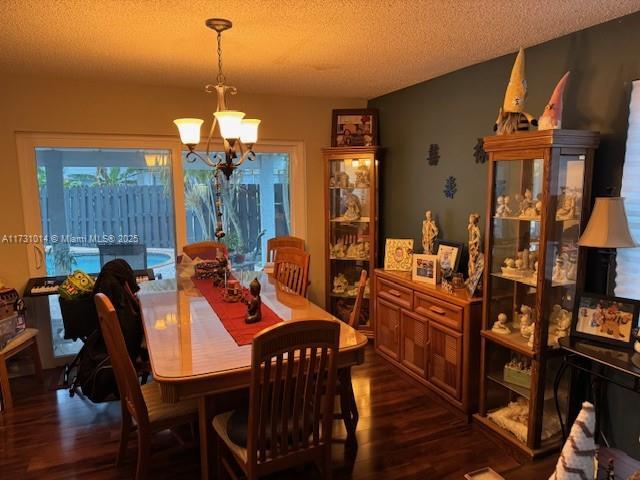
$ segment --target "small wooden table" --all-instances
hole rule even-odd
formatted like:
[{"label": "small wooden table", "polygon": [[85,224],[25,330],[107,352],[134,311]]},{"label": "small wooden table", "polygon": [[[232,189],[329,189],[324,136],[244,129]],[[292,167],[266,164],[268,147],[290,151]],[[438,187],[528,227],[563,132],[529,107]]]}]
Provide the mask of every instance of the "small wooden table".
[{"label": "small wooden table", "polygon": [[[202,478],[210,478],[211,436],[211,417],[218,413],[211,399],[221,394],[248,388],[250,383],[251,345],[238,346],[222,324],[215,312],[189,279],[181,280],[161,280],[143,283],[139,294],[142,310],[146,341],[154,379],[160,386],[162,399],[166,402],[175,402],[184,398],[197,398],[199,402],[199,417],[201,464]],[[287,292],[272,278],[263,273],[256,273],[262,286],[261,301],[284,320],[309,319],[336,319],[332,315],[305,298]],[[342,322],[341,328],[338,367],[345,367],[363,363],[367,337]]]}]

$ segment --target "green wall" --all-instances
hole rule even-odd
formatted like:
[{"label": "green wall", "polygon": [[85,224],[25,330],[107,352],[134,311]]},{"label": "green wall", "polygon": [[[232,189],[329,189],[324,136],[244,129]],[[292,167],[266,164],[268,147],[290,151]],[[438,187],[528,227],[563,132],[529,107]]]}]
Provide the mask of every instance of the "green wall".
[{"label": "green wall", "polygon": [[[491,134],[498,108],[502,103],[515,53],[479,64],[370,100],[368,106],[380,109],[380,143],[386,150],[382,183],[382,238],[414,238],[416,247],[420,249],[421,221],[425,210],[430,208],[437,217],[443,239],[466,242],[468,213],[479,212],[484,225],[487,166],[475,163],[473,151],[477,138]],[[631,81],[640,78],[640,12],[526,49],[526,74],[529,90],[526,110],[539,117],[556,83],[567,70],[572,71],[565,95],[563,127],[573,129],[588,129],[602,132],[601,144],[595,159],[594,196],[605,194],[609,185],[619,189],[624,158]],[[638,437],[640,430],[640,396],[612,387],[609,395],[613,427],[609,432],[609,440],[640,459]],[[593,254],[588,263],[588,290],[601,291],[598,259]],[[440,145],[440,163],[436,166],[429,166],[426,159],[430,143]],[[443,195],[444,183],[448,176],[456,177],[458,191],[452,200]]]}]

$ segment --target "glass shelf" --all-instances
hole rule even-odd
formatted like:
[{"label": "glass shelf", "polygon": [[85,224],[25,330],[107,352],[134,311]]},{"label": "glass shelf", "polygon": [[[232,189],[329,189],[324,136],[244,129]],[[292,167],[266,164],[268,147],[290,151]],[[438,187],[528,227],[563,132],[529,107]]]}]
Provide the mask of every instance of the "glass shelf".
[{"label": "glass shelf", "polygon": [[509,334],[500,334],[496,333],[491,330],[482,330],[481,335],[496,343],[525,355],[530,358],[534,357],[534,352],[532,348],[528,346],[528,339],[523,337],[517,330]]},{"label": "glass shelf", "polygon": [[356,257],[330,257],[330,260],[335,261],[353,261],[368,262],[369,258],[368,257],[364,258]]},{"label": "glass shelf", "polygon": [[[537,283],[537,279],[530,277],[520,277],[512,276],[496,273],[491,273],[491,276],[504,279],[509,280],[523,284],[531,287],[536,289]],[[568,286],[574,286],[576,282],[571,280],[564,280],[560,281],[554,280],[552,283],[552,287],[556,287],[561,286],[565,287]]]},{"label": "glass shelf", "polygon": [[370,221],[370,217],[360,217],[359,219],[351,220],[346,219],[342,217],[337,217],[335,218],[331,218],[329,222],[338,223],[348,224],[353,223],[369,223]]}]

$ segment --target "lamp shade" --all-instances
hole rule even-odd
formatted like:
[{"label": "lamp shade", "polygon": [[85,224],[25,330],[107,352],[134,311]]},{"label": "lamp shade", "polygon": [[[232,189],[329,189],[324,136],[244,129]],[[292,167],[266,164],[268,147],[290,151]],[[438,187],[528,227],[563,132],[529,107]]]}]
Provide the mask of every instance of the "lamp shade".
[{"label": "lamp shade", "polygon": [[241,131],[240,140],[245,144],[252,145],[257,142],[258,136],[258,128],[261,120],[257,119],[243,119],[241,123]]},{"label": "lamp shade", "polygon": [[200,141],[200,128],[204,121],[202,119],[192,118],[182,118],[174,120],[174,123],[178,128],[181,140],[184,145],[197,145]]},{"label": "lamp shade", "polygon": [[241,132],[241,123],[246,113],[243,112],[228,110],[214,112],[214,116],[218,120],[221,136],[225,139],[236,139],[240,138]]},{"label": "lamp shade", "polygon": [[630,231],[622,197],[596,197],[594,208],[586,228],[578,241],[578,245],[588,247],[611,248],[617,248],[636,247],[637,245],[632,236]]}]

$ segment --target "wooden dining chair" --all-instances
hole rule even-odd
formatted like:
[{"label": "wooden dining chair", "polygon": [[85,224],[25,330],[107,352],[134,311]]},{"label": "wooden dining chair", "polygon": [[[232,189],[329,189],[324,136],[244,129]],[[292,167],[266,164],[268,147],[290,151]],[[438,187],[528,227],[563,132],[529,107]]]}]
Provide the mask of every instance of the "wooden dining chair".
[{"label": "wooden dining chair", "polygon": [[[357,445],[356,436],[356,429],[359,419],[359,415],[352,384],[351,371],[351,367],[344,367],[339,369],[337,374],[338,378],[337,391],[340,402],[340,411],[336,416],[343,420],[347,434],[346,445],[353,448]],[[357,330],[359,326],[360,317],[367,281],[367,271],[363,269],[360,275],[356,296],[353,309],[349,317],[348,325]]]},{"label": "wooden dining chair", "polygon": [[228,248],[224,243],[212,241],[203,241],[185,245],[183,248],[183,253],[187,255],[192,259],[198,257],[204,260],[213,260],[217,258],[219,252],[226,257],[228,254]]},{"label": "wooden dining chair", "polygon": [[290,247],[297,248],[301,250],[305,250],[305,243],[303,239],[297,237],[291,236],[279,236],[267,240],[267,262],[275,262],[275,253],[278,248],[283,247]]},{"label": "wooden dining chair", "polygon": [[292,247],[279,247],[276,251],[276,256],[274,262],[274,276],[277,281],[284,285],[296,294],[306,297],[308,285],[308,281],[310,258],[310,254],[300,249]]},{"label": "wooden dining chair", "polygon": [[[235,478],[232,466],[221,452],[229,453],[249,480],[313,461],[319,466],[325,479],[331,478],[331,440],[336,378],[337,359],[341,326],[337,320],[296,320],[277,324],[264,330],[253,339],[252,350],[250,396],[248,412],[232,411],[217,415],[212,422],[218,438],[218,479],[224,470]],[[235,435],[228,428],[236,418],[244,419],[244,423],[236,430],[241,434]]]},{"label": "wooden dining chair", "polygon": [[136,473],[135,478],[139,480],[146,478],[148,469],[152,434],[181,425],[197,421],[197,404],[195,400],[166,403],[162,401],[158,384],[153,383],[140,386],[136,372],[128,354],[116,312],[109,298],[103,294],[97,293],[95,299],[100,328],[105,342],[120,394],[122,416],[120,441],[116,462],[118,466],[122,465],[127,448],[129,435],[132,429],[132,420],[137,428],[138,446]]}]

